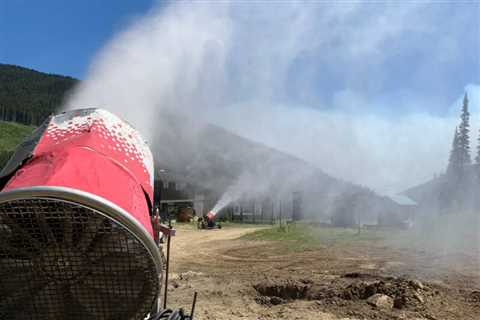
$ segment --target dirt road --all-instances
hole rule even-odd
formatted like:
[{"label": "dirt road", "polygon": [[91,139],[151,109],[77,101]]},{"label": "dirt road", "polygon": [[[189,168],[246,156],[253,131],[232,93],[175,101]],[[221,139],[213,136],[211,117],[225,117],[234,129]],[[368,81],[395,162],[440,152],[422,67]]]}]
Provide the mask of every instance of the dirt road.
[{"label": "dirt road", "polygon": [[[255,241],[239,239],[242,235],[259,229],[254,227],[231,227],[218,230],[197,230],[189,226],[177,226],[177,235],[174,239],[172,249],[172,271],[169,289],[169,305],[189,309],[194,290],[199,292],[196,319],[326,319],[475,319],[480,312],[480,271],[474,267],[470,269],[453,270],[449,267],[437,267],[420,254],[390,248],[379,242],[329,243],[315,250],[296,252],[287,249],[284,243],[273,241]],[[372,290],[395,297],[396,308],[383,309],[368,303],[365,293]],[[416,280],[421,284],[421,288],[416,287]]]}]

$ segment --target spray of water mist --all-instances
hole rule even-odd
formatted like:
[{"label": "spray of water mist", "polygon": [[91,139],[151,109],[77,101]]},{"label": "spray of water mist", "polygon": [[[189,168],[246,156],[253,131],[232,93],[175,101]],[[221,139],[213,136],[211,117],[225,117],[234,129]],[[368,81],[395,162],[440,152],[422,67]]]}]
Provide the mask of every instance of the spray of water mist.
[{"label": "spray of water mist", "polygon": [[[274,8],[265,4],[189,2],[174,2],[166,6],[155,8],[145,17],[135,22],[109,42],[96,58],[86,78],[65,104],[65,108],[92,106],[104,107],[127,119],[146,136],[161,167],[167,164],[170,170],[181,172],[195,182],[213,189],[226,192],[214,209],[215,213],[240,197],[256,194],[277,198],[300,185],[310,189],[328,192],[330,184],[338,189],[342,183],[333,183],[331,177],[319,172],[319,168],[325,170],[329,175],[367,186],[381,193],[393,193],[428,179],[445,168],[456,118],[449,114],[435,115],[423,111],[425,106],[441,103],[438,99],[408,95],[401,99],[384,99],[388,94],[382,86],[386,61],[399,53],[389,43],[396,40],[403,41],[412,34],[431,34],[430,24],[436,21],[426,6],[414,3],[403,6],[377,6],[367,9],[355,3],[332,5],[285,3]],[[238,135],[290,154],[303,161],[288,161],[252,151],[252,145],[229,145],[220,139],[219,131],[211,130],[212,123]],[[350,71],[343,76],[343,88],[330,88],[333,93],[327,98],[318,95],[315,79],[320,74],[332,74],[332,67],[342,65]],[[470,93],[473,125],[480,123],[480,86],[471,84],[466,87]],[[233,175],[227,179],[215,171],[219,164],[206,155],[205,150],[216,153],[219,158],[235,164],[240,159],[249,165],[224,168],[224,172]],[[438,50],[438,57],[419,62],[425,68],[435,68],[434,61],[448,58],[444,50]],[[458,101],[441,102],[459,110]],[[314,70],[309,63],[319,61],[319,70]],[[222,143],[228,146],[219,151],[214,148]],[[404,114],[385,110],[410,110]],[[373,19],[364,18],[369,9]]]},{"label": "spray of water mist", "polygon": [[249,171],[244,171],[244,172],[233,184],[228,187],[220,198],[214,206],[211,211],[213,215],[216,215],[223,209],[233,202],[238,201],[241,197],[246,196],[252,196],[255,194],[260,194],[267,191],[268,187],[266,185],[262,186],[259,183],[254,186],[248,184],[255,179],[247,172]]}]

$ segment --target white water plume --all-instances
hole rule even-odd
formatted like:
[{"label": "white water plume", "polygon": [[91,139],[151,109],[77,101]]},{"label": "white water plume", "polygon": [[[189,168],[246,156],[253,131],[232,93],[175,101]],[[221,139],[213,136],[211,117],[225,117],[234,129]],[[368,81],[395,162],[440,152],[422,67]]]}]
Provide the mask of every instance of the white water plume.
[{"label": "white water plume", "polygon": [[[256,195],[260,195],[265,194],[268,190],[268,185],[270,184],[265,183],[263,184],[256,179],[246,170],[235,182],[228,187],[214,206],[211,210],[215,215],[232,203],[239,200],[243,197],[248,196],[252,197]],[[257,180],[255,184],[251,185],[251,182]]]},{"label": "white water plume", "polygon": [[229,205],[234,201],[238,200],[238,198],[231,194],[228,189],[227,190],[221,197],[215,205],[211,210],[210,212],[211,212],[216,216],[221,210],[225,208]]},{"label": "white water plume", "polygon": [[[388,77],[387,69],[381,69],[381,64],[399,53],[392,50],[384,41],[403,41],[404,37],[412,33],[436,35],[429,24],[437,18],[433,15],[426,16],[422,4],[411,4],[399,7],[383,6],[367,9],[353,3],[338,5],[284,4],[273,7],[256,3],[172,2],[166,6],[160,6],[119,34],[99,53],[85,79],[66,104],[66,108],[97,106],[106,108],[132,122],[148,139],[157,158],[170,154],[193,171],[203,170],[212,164],[191,161],[191,154],[183,155],[185,149],[195,148],[198,131],[208,123],[214,123],[233,131],[239,135],[295,155],[336,177],[362,184],[384,193],[392,193],[428,179],[445,169],[453,129],[458,121],[455,117],[432,115],[423,109],[439,103],[438,99],[407,94],[401,99],[384,99],[388,92],[382,92],[380,98],[375,95],[382,82],[372,80]],[[332,88],[332,99],[324,98],[314,86],[316,77],[339,65],[345,65],[349,71],[341,89]],[[164,114],[176,115],[184,123],[182,139],[175,139],[175,129]],[[436,58],[446,60],[445,51],[438,50],[439,56],[424,62],[423,67],[437,68],[432,64]],[[411,110],[405,116],[400,113],[378,114],[376,110],[384,110],[387,103],[390,110]],[[367,23],[354,24],[363,14],[376,17]],[[471,109],[479,110],[479,99],[471,99]],[[312,61],[318,61],[318,71],[308,67]],[[452,34],[442,35],[442,39],[454,39]],[[472,85],[469,91],[478,92],[478,86]],[[479,122],[478,116],[474,115],[472,123]],[[172,135],[170,141],[161,138]],[[292,103],[292,93],[297,98]],[[451,103],[442,101],[446,107]],[[362,89],[361,83],[369,86]]]}]

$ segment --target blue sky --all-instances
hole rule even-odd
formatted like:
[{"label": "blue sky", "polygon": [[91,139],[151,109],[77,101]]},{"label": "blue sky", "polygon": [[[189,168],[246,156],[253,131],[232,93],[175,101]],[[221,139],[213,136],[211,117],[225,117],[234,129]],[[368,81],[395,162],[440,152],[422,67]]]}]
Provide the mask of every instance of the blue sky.
[{"label": "blue sky", "polygon": [[123,29],[140,16],[144,15],[152,5],[152,0],[114,0],[104,1],[88,0],[76,1],[54,0],[0,0],[0,62],[20,65],[46,72],[68,75],[80,78],[84,77],[88,66],[96,52],[117,32]]}]

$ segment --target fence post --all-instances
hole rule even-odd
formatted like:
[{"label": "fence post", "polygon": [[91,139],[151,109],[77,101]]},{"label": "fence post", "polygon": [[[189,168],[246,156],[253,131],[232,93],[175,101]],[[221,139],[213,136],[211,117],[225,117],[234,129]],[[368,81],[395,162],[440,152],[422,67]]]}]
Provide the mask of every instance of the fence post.
[{"label": "fence post", "polygon": [[262,202],[261,209],[261,224],[262,224],[266,223],[264,221],[264,215],[263,204]]},{"label": "fence post", "polygon": [[272,205],[271,216],[271,224],[274,225],[274,201],[272,201]]},{"label": "fence post", "polygon": [[282,225],[282,202],[280,199],[279,204],[279,222],[281,228]]}]

